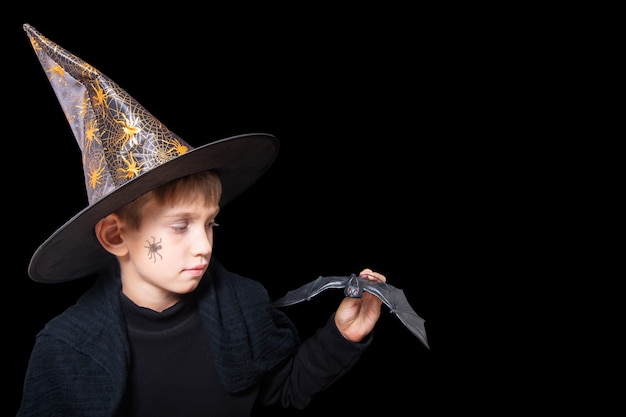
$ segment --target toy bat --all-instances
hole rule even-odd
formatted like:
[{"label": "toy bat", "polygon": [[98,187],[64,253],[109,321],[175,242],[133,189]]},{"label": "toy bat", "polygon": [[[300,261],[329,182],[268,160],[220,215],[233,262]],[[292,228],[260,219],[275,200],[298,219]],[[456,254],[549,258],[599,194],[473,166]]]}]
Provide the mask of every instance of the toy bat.
[{"label": "toy bat", "polygon": [[424,325],[425,320],[416,313],[409,303],[402,289],[393,286],[382,281],[376,281],[352,274],[348,276],[334,276],[320,277],[296,289],[288,291],[286,295],[274,301],[273,305],[277,307],[286,306],[309,300],[328,289],[344,289],[345,297],[360,298],[365,291],[378,297],[399,319],[429,350],[429,346]]}]

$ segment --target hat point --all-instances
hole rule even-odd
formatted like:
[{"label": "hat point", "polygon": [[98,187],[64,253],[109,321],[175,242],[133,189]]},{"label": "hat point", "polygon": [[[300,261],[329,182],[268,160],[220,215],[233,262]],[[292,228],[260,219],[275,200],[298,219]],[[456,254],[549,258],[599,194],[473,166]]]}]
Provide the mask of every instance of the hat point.
[{"label": "hat point", "polygon": [[90,205],[109,194],[123,184],[168,161],[189,151],[192,147],[171,131],[117,84],[94,67],[40,34],[35,28],[25,23],[24,28],[62,108],[82,154],[85,184]]}]

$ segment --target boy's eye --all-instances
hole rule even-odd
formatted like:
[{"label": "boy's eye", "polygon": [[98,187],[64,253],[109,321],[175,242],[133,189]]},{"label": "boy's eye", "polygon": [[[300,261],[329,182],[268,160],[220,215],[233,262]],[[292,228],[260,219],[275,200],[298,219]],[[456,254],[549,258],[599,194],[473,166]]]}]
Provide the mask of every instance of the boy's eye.
[{"label": "boy's eye", "polygon": [[186,224],[177,224],[172,226],[172,230],[173,229],[178,232],[180,232],[184,231],[188,228],[188,224],[184,223]]}]

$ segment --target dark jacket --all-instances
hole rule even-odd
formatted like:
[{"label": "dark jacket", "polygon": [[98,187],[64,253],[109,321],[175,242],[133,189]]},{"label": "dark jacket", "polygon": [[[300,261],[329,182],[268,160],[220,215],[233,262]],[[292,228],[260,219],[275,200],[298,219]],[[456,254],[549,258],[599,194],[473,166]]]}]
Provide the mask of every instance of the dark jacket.
[{"label": "dark jacket", "polygon": [[[131,358],[123,311],[120,301],[121,282],[117,268],[99,277],[91,288],[83,294],[75,304],[50,321],[37,336],[25,377],[22,401],[17,417],[34,416],[90,417],[114,415],[124,395]],[[197,289],[200,316],[206,328],[220,381],[228,393],[237,393],[260,383],[262,379],[279,365],[284,370],[278,373],[283,380],[293,382],[285,372],[285,363],[310,363],[312,359],[321,363],[292,372],[315,372],[310,378],[294,379],[308,381],[304,391],[297,388],[289,390],[302,393],[297,401],[298,408],[306,405],[314,393],[323,389],[352,367],[369,342],[351,343],[342,338],[330,319],[321,336],[315,337],[302,349],[294,325],[282,311],[271,307],[271,301],[264,287],[258,282],[229,272],[213,258],[210,268]],[[299,352],[307,357],[292,361]]]}]

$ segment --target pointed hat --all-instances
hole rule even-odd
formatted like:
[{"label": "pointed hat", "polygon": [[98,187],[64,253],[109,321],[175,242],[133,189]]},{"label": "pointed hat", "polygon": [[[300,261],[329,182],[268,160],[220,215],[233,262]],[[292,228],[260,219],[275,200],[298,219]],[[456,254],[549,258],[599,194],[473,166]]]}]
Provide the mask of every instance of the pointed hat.
[{"label": "pointed hat", "polygon": [[81,152],[88,205],[53,233],[35,252],[29,264],[29,276],[36,282],[58,282],[69,281],[97,273],[114,261],[114,257],[101,247],[95,236],[94,227],[99,220],[137,198],[146,192],[171,180],[190,174],[210,169],[217,171],[223,185],[223,194],[219,205],[224,206],[250,186],[269,168],[276,158],[279,147],[278,141],[271,134],[257,133],[236,136],[214,141],[195,149],[172,132],[115,83],[95,68],[43,36],[29,24],[23,24],[24,29],[64,112]]}]

